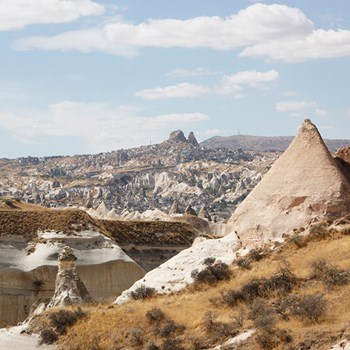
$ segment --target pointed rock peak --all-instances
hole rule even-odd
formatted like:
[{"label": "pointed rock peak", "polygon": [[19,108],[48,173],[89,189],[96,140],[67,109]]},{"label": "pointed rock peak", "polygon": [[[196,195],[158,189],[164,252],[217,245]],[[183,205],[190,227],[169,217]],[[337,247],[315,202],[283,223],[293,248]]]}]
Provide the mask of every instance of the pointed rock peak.
[{"label": "pointed rock peak", "polygon": [[191,205],[188,205],[185,210],[184,212],[185,214],[197,216],[196,212],[195,211],[192,207]]},{"label": "pointed rock peak", "polygon": [[339,165],[330,153],[316,127],[308,118],[301,126],[297,135],[287,149],[273,165],[266,175],[237,208],[228,223],[239,234],[243,241],[266,241],[279,237],[284,233],[289,232],[296,228],[307,225],[315,219],[330,216],[334,217],[343,215],[349,210],[350,196],[350,184]]},{"label": "pointed rock peak", "polygon": [[190,132],[189,136],[188,134],[187,142],[191,144],[196,147],[200,146],[199,145],[199,144],[193,132]]},{"label": "pointed rock peak", "polygon": [[198,216],[198,217],[208,220],[208,221],[212,221],[212,219],[206,207],[204,205],[200,210]]},{"label": "pointed rock peak", "polygon": [[181,130],[177,130],[172,132],[171,131],[168,141],[173,142],[185,142],[187,141],[184,135],[184,134]]},{"label": "pointed rock peak", "polygon": [[175,200],[172,204],[169,210],[169,214],[178,214],[180,213],[179,204],[177,200]]}]

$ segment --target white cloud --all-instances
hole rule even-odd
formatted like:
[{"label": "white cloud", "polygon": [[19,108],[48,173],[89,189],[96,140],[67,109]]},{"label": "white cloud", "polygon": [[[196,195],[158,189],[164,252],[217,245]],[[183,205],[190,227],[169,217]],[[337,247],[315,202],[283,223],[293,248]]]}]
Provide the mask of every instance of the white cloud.
[{"label": "white cloud", "polygon": [[218,73],[214,73],[209,70],[200,67],[196,67],[196,68],[191,70],[181,69],[175,69],[167,73],[167,76],[174,77],[187,77],[204,76],[216,74]]},{"label": "white cloud", "polygon": [[293,91],[283,91],[281,95],[285,97],[290,97],[297,96],[298,94],[297,92]]},{"label": "white cloud", "polygon": [[223,77],[220,85],[218,89],[219,93],[226,95],[227,94],[233,94],[239,97],[242,95],[242,91],[244,86],[262,89],[266,89],[266,85],[264,83],[275,81],[279,78],[279,74],[276,70],[272,70],[264,72],[259,72],[255,70],[250,71],[242,71],[232,75]]},{"label": "white cloud", "polygon": [[75,21],[80,17],[86,16],[99,15],[103,14],[105,9],[102,5],[90,0],[8,0],[0,0],[0,31],[6,31],[20,29],[28,25],[33,24],[58,23],[62,23]]},{"label": "white cloud", "polygon": [[[149,20],[138,24],[120,23],[106,24],[101,30],[100,35],[91,40],[90,47],[102,51],[121,55],[125,52],[135,51],[138,47],[156,47],[169,48],[173,47],[190,48],[208,48],[218,50],[229,50],[280,38],[285,38],[303,37],[312,31],[313,25],[301,10],[283,5],[267,5],[259,3],[250,6],[229,17],[197,17],[184,20],[173,19]],[[14,46],[19,49],[65,50],[74,48],[79,51],[86,52],[86,47],[80,37],[87,38],[83,30],[66,33],[57,36],[47,37],[34,37],[24,38]],[[68,42],[68,47],[62,38],[64,34]],[[110,50],[111,46],[115,46],[115,50]],[[120,46],[124,50],[118,50]]]},{"label": "white cloud", "polygon": [[106,151],[124,147],[131,147],[149,143],[150,137],[154,141],[161,141],[169,131],[183,127],[187,124],[191,125],[208,120],[210,116],[200,113],[188,113],[166,114],[150,117],[141,116],[142,109],[131,106],[113,106],[106,103],[84,103],[72,101],[61,101],[42,110],[31,110],[25,109],[14,112],[0,111],[0,125],[8,130],[12,136],[21,142],[32,143],[41,143],[46,137],[76,137],[85,141],[91,152]]},{"label": "white cloud", "polygon": [[[14,43],[13,47],[19,50],[75,50],[83,52],[100,51],[111,54],[128,56],[136,54],[140,48],[146,47],[163,48],[206,48],[216,50],[226,50],[243,49],[239,54],[242,57],[260,57],[289,62],[301,62],[306,60],[350,56],[350,30],[340,29],[336,30],[330,29],[315,28],[313,23],[300,9],[278,4],[269,5],[261,3],[256,3],[228,17],[206,16],[190,18],[186,20],[174,19],[152,19],[136,24],[126,23],[119,20],[114,23],[108,23],[98,28],[84,29],[62,33],[54,36],[25,37]],[[6,30],[20,28],[31,23],[52,23],[72,21],[81,16],[101,14],[104,8],[90,0],[27,0],[33,10],[32,12],[19,9],[19,4],[24,0],[3,0],[3,12],[0,5],[0,30]],[[190,72],[179,72],[174,74],[185,74]],[[23,12],[24,16],[17,15]]]},{"label": "white cloud", "polygon": [[277,103],[275,107],[276,110],[282,112],[303,110],[309,108],[315,108],[318,106],[317,102],[313,101],[282,101],[278,103]]},{"label": "white cloud", "polygon": [[212,88],[196,84],[191,84],[187,82],[181,83],[180,84],[138,91],[133,95],[146,99],[152,100],[159,99],[182,98],[190,98],[202,96],[209,94],[232,95],[236,98],[240,98],[245,96],[243,92],[245,86],[261,89],[268,89],[266,83],[279,79],[279,74],[276,70],[272,70],[265,72],[259,72],[254,70],[252,71],[242,71],[232,75],[223,77],[218,85]]},{"label": "white cloud", "polygon": [[349,56],[350,54],[350,30],[328,30],[318,29],[307,35],[293,38],[281,38],[277,40],[269,40],[260,42],[244,49],[240,54],[241,57],[267,57],[276,60],[280,60],[288,62],[300,62],[313,59],[329,58]]},{"label": "white cloud", "polygon": [[29,50],[33,49],[52,50],[74,51],[78,50],[84,53],[87,53],[95,51],[100,51],[116,55],[128,56],[132,56],[136,54],[135,48],[128,46],[117,46],[106,40],[104,32],[99,28],[91,28],[88,29],[65,32],[52,38],[44,37],[32,37],[16,40],[11,47],[17,50]]},{"label": "white cloud", "polygon": [[210,93],[210,89],[204,86],[195,84],[185,83],[179,83],[181,84],[171,86],[163,87],[159,87],[152,89],[147,89],[135,92],[135,96],[150,100],[157,99],[182,98],[188,98],[200,96]]},{"label": "white cloud", "polygon": [[320,117],[325,117],[329,114],[328,113],[327,111],[323,109],[318,108],[315,110],[315,114]]}]

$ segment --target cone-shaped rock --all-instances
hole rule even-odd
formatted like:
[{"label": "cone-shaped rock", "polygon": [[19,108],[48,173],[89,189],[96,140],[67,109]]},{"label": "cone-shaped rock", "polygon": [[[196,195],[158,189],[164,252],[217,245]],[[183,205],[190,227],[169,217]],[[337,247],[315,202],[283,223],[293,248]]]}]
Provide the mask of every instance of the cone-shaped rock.
[{"label": "cone-shaped rock", "polygon": [[198,217],[201,218],[205,219],[209,221],[212,221],[212,219],[206,207],[204,205],[200,210],[198,214]]},{"label": "cone-shaped rock", "polygon": [[187,138],[188,143],[192,144],[193,146],[198,147],[199,145],[199,144],[193,132],[190,132],[189,136],[188,134],[188,140]]},{"label": "cone-shaped rock", "polygon": [[169,214],[178,214],[180,213],[179,204],[177,200],[175,200],[172,204],[169,210]]},{"label": "cone-shaped rock", "polygon": [[310,223],[315,217],[333,216],[342,215],[348,209],[350,196],[350,186],[339,166],[326,147],[317,129],[310,120],[305,120],[301,126],[297,135],[283,155],[277,160],[269,171],[243,202],[239,205],[229,221],[228,230],[237,232],[243,242],[261,241],[265,242],[306,224]]}]

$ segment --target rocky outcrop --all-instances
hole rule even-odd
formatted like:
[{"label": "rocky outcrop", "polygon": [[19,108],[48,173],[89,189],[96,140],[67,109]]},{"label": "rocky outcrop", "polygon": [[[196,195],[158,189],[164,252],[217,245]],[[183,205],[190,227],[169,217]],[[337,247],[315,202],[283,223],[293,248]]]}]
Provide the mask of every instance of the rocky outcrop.
[{"label": "rocky outcrop", "polygon": [[190,132],[189,136],[188,134],[187,142],[196,147],[199,147],[199,144],[193,132]]},{"label": "rocky outcrop", "polygon": [[198,217],[204,219],[209,220],[207,221],[212,221],[212,219],[206,207],[204,205],[200,210],[198,214]]},{"label": "rocky outcrop", "polygon": [[79,304],[93,301],[86,287],[80,277],[76,269],[76,262],[77,258],[74,254],[72,249],[67,245],[58,256],[58,272],[56,278],[55,287],[55,291],[53,297],[47,307],[63,306],[67,306],[75,304]]},{"label": "rocky outcrop", "polygon": [[181,130],[177,130],[172,132],[171,131],[169,139],[166,141],[171,142],[187,142],[186,138],[185,138],[184,134]]},{"label": "rocky outcrop", "polygon": [[239,206],[229,221],[228,231],[236,231],[244,243],[254,242],[259,244],[278,238],[296,228],[310,223],[320,217],[343,215],[349,209],[350,191],[350,185],[339,166],[326,147],[315,125],[309,120],[305,120],[301,126],[297,135],[291,144],[281,157],[274,163],[272,167],[262,180]]}]

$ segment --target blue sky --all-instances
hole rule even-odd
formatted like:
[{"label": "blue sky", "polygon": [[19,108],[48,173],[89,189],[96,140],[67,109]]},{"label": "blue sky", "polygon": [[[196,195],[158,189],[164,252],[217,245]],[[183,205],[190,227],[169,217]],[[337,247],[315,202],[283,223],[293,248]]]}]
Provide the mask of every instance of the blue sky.
[{"label": "blue sky", "polygon": [[350,138],[350,2],[346,0],[255,1],[247,0],[180,0],[176,1],[96,0],[0,0],[0,157],[38,156],[95,153],[159,142],[167,138],[171,130],[182,129],[186,134],[193,130],[200,141],[216,135],[248,134],[253,135],[294,135],[303,119],[311,118],[325,138]]}]

